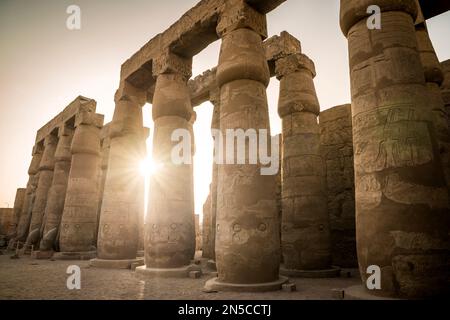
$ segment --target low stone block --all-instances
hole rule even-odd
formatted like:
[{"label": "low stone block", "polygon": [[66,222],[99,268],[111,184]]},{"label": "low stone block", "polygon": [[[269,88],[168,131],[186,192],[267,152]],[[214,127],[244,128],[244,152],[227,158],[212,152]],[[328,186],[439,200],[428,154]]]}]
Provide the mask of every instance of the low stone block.
[{"label": "low stone block", "polygon": [[193,279],[199,279],[201,277],[202,273],[201,271],[190,271],[189,273],[189,277]]},{"label": "low stone block", "polygon": [[292,283],[287,283],[282,285],[282,291],[287,292],[293,292],[297,291],[296,284]]}]

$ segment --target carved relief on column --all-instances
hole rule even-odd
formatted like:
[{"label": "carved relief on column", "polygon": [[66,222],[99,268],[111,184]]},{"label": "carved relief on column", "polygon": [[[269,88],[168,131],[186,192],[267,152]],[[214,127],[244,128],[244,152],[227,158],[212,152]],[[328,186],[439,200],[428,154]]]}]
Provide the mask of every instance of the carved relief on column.
[{"label": "carved relief on column", "polygon": [[[210,254],[209,258],[212,260],[208,263],[214,269],[216,268],[215,263],[215,248],[216,228],[217,206],[217,198],[218,176],[218,164],[213,160],[212,177],[212,182],[210,188],[210,218],[209,225],[210,241],[209,245]],[[210,92],[210,102],[214,105],[211,126],[211,131],[220,130],[220,88],[216,88]],[[214,155],[218,152],[216,143],[214,145]],[[214,134],[212,131],[212,133],[214,139]]]},{"label": "carved relief on column", "polygon": [[[424,72],[417,46],[414,24],[417,14],[416,1],[359,1],[341,0],[341,29],[348,39],[351,77],[356,199],[356,226],[358,259],[364,287],[368,277],[367,268],[373,264],[381,268],[381,289],[369,291],[374,295],[413,298],[420,298],[448,293],[449,266],[450,252],[448,191],[439,157],[438,142],[433,127],[433,118],[429,108],[429,96],[424,77]],[[382,30],[369,30],[366,23],[367,7],[377,3],[381,9]]]},{"label": "carved relief on column", "polygon": [[73,128],[65,124],[60,127],[58,135],[59,139],[55,153],[55,164],[52,184],[49,190],[47,204],[45,210],[45,217],[46,217],[39,249],[41,252],[46,251],[51,251],[55,248],[56,242],[64,207],[65,200],[72,155],[70,150],[73,136]]},{"label": "carved relief on column", "polygon": [[166,53],[154,61],[153,71],[157,78],[152,111],[154,123],[153,148],[153,161],[158,169],[151,177],[149,196],[149,201],[145,237],[145,266],[135,269],[139,273],[150,276],[166,276],[183,277],[188,275],[190,261],[194,258],[195,248],[195,238],[192,165],[192,145],[190,150],[183,150],[191,160],[191,164],[184,163],[178,164],[172,157],[172,150],[179,143],[172,141],[172,135],[175,130],[181,130],[185,133],[190,133],[188,139],[192,143],[192,128],[189,123],[193,114],[187,82],[191,75],[192,59],[178,56],[171,53]]},{"label": "carved relief on column", "polygon": [[54,157],[58,139],[56,135],[50,134],[44,139],[44,149],[41,161],[39,165],[39,178],[34,202],[33,206],[29,232],[26,242],[27,247],[32,245],[36,248],[39,243],[41,231],[41,227],[44,220],[44,215],[48,197],[48,192],[52,184],[55,161]]},{"label": "carved relief on column", "polygon": [[[261,174],[261,164],[227,165],[220,164],[218,169],[217,213],[216,222],[216,261],[218,277],[208,281],[205,286],[206,290],[259,291],[279,290],[286,279],[279,277],[280,247],[279,222],[276,201],[276,176],[265,176]],[[269,119],[266,90],[270,77],[269,70],[262,43],[262,38],[266,37],[266,17],[255,10],[243,1],[228,1],[225,5],[226,10],[219,19],[217,31],[222,39],[222,43],[217,74],[217,80],[221,91],[220,114],[220,127],[223,137],[227,129],[242,129],[267,130],[267,141],[270,141]]]},{"label": "carved relief on column", "polygon": [[327,277],[339,275],[339,269],[331,269],[330,235],[326,188],[326,169],[324,160],[320,152],[320,130],[317,119],[320,112],[320,107],[313,80],[316,74],[314,64],[305,54],[294,54],[276,60],[276,71],[277,77],[280,81],[280,91],[278,112],[282,120],[283,127],[282,192],[282,223],[281,234],[283,258],[284,263],[281,273],[288,276],[311,277]]},{"label": "carved relief on column", "polygon": [[140,163],[143,159],[142,152],[142,136],[143,126],[142,107],[145,103],[145,97],[139,90],[133,89],[129,84],[122,84],[116,94],[116,105],[112,122],[109,129],[110,141],[109,159],[101,210],[97,244],[97,259],[90,260],[93,267],[110,268],[130,268],[131,264],[136,261],[139,242],[139,215],[142,211],[142,195],[144,188],[144,181],[139,169]]},{"label": "carved relief on column", "polygon": [[98,174],[100,158],[100,131],[103,125],[104,116],[90,111],[83,110],[76,116],[75,125],[75,130],[71,146],[71,151],[72,157],[63,214],[61,221],[60,237],[59,242],[61,252],[55,255],[56,258],[63,259],[88,259],[95,256],[95,233],[97,229],[98,194]]}]

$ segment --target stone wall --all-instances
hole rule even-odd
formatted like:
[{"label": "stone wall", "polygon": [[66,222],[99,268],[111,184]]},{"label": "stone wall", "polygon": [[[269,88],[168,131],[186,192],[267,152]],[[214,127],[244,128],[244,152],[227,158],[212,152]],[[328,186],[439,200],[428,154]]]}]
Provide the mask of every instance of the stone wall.
[{"label": "stone wall", "polygon": [[355,230],[355,216],[353,154],[352,132],[351,105],[347,104],[329,109],[320,113],[321,143],[321,151],[326,162],[327,171],[328,207],[330,218],[330,222],[333,264],[343,267],[353,267],[357,266]]}]

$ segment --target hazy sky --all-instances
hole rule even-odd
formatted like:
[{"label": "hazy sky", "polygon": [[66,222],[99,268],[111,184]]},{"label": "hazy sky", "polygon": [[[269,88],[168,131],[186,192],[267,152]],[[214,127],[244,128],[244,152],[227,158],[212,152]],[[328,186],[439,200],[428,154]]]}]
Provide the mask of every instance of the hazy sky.
[{"label": "hazy sky", "polygon": [[[154,36],[163,31],[179,18],[183,13],[196,4],[198,0],[166,0],[162,1],[142,0],[0,0],[0,207],[13,206],[16,187],[25,187],[28,179],[27,171],[37,130],[57,114],[79,94],[97,100],[97,112],[105,115],[105,121],[111,121],[114,109],[114,93],[118,86],[121,64]],[[316,63],[317,75],[315,82],[322,110],[341,104],[350,102],[347,51],[347,41],[340,32],[338,18],[339,0],[289,0],[267,16],[269,35],[274,35],[286,30],[302,41],[303,52]],[[197,152],[195,160],[195,190],[196,212],[201,213],[203,203],[208,193],[211,176],[212,156],[212,143],[209,132],[212,110],[208,102],[196,109],[199,118],[195,125]],[[440,60],[450,59],[450,43],[447,38],[450,27],[450,11],[429,21],[430,33]],[[194,59],[193,76],[217,65],[220,42],[216,42]],[[273,79],[268,90],[272,134],[280,132],[280,121],[277,115],[278,81]],[[66,27],[66,8],[73,4],[80,6],[82,17],[81,31],[69,31]],[[152,127],[150,105],[144,107],[144,125]]]}]

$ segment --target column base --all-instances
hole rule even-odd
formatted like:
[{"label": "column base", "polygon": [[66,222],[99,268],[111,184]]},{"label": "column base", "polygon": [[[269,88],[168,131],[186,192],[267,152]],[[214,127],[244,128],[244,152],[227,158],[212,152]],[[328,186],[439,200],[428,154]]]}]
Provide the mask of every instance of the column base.
[{"label": "column base", "polygon": [[288,277],[297,278],[332,278],[339,277],[342,270],[338,267],[332,267],[331,269],[317,270],[301,270],[287,269],[283,267],[280,267],[280,274]]},{"label": "column base", "polygon": [[40,260],[49,259],[54,255],[54,251],[33,251],[31,255],[31,258]]},{"label": "column base", "polygon": [[56,260],[89,260],[95,258],[97,253],[96,251],[88,251],[84,252],[55,252],[52,258]]},{"label": "column base", "polygon": [[96,258],[91,260],[90,261],[90,265],[91,267],[107,269],[131,269],[132,264],[136,263],[140,263],[143,262],[144,258],[127,259],[121,260],[109,260]]},{"label": "column base", "polygon": [[402,300],[390,297],[386,297],[376,296],[372,294],[367,290],[365,289],[363,285],[355,285],[344,289],[344,299],[347,300]]},{"label": "column base", "polygon": [[190,272],[195,271],[201,271],[201,267],[198,265],[193,264],[178,268],[150,268],[144,265],[136,268],[136,274],[146,278],[188,278]]},{"label": "column base", "polygon": [[229,283],[221,282],[217,277],[207,281],[204,287],[204,292],[216,292],[220,291],[233,292],[262,292],[277,291],[282,289],[282,285],[289,281],[287,277],[281,276],[280,275],[279,279],[273,282],[264,283],[248,284],[241,284]]}]

